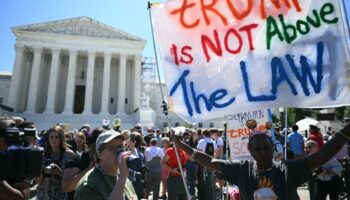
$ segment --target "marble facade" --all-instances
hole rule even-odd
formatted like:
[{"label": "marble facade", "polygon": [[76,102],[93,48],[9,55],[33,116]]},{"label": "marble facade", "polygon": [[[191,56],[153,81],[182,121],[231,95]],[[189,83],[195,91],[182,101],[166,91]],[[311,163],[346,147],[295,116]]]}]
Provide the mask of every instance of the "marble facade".
[{"label": "marble facade", "polygon": [[87,17],[68,19],[16,27],[11,28],[16,37],[16,54],[8,101],[8,105],[13,108],[19,113],[70,114],[82,114],[86,115],[93,114],[131,114],[140,106],[141,86],[141,67],[142,51],[147,41],[119,30]]}]

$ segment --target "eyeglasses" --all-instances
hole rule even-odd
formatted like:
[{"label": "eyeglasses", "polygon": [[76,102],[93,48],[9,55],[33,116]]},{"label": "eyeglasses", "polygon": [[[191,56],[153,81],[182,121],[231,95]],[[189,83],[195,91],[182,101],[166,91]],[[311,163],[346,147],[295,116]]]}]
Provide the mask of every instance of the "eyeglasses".
[{"label": "eyeglasses", "polygon": [[305,149],[309,149],[313,147],[311,146],[306,146]]},{"label": "eyeglasses", "polygon": [[111,152],[116,152],[120,149],[123,149],[123,146],[111,145],[109,146],[107,146],[103,149],[106,149]]}]

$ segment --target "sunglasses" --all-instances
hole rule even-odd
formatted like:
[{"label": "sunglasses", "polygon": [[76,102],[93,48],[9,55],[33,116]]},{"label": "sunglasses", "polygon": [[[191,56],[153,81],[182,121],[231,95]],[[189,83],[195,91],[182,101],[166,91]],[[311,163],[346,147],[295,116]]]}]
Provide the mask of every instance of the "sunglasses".
[{"label": "sunglasses", "polygon": [[307,146],[304,148],[308,149],[312,148],[312,146]]}]

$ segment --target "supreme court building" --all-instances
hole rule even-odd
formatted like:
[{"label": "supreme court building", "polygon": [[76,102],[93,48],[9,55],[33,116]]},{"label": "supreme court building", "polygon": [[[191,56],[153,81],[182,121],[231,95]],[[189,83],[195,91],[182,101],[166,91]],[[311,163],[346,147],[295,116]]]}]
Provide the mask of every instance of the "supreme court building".
[{"label": "supreme court building", "polygon": [[[141,94],[145,85],[141,84],[142,62],[142,52],[146,43],[144,39],[130,34],[87,17],[74,18],[14,27],[11,29],[16,38],[15,49],[16,53],[8,96],[4,103],[14,109],[14,113],[38,124],[40,128],[47,128],[56,123],[68,123],[74,128],[86,122],[95,126],[101,126],[101,121],[104,116],[108,116],[111,122],[117,113],[122,120],[122,128],[129,128],[139,121],[135,114],[140,110]],[[153,106],[148,109],[154,110],[153,119],[155,126],[164,128],[166,120],[162,113],[160,98],[151,100]],[[183,125],[185,122],[172,113],[175,125]],[[154,87],[153,90],[159,91],[159,87]],[[162,88],[166,85],[158,83]],[[147,97],[152,96],[146,93]]]},{"label": "supreme court building", "polygon": [[74,18],[30,25],[11,28],[16,37],[16,54],[8,101],[10,107],[14,108],[15,112],[29,114],[82,114],[86,115],[93,114],[114,114],[127,115],[133,113],[133,109],[139,108],[141,92],[141,67],[142,51],[147,41],[99,22],[87,17]]},{"label": "supreme court building", "polygon": [[142,50],[146,44],[145,40],[121,31],[86,17],[70,19],[11,28],[16,37],[16,55],[9,97],[10,106],[18,112],[38,113],[99,114],[131,113],[133,109],[139,107]]}]

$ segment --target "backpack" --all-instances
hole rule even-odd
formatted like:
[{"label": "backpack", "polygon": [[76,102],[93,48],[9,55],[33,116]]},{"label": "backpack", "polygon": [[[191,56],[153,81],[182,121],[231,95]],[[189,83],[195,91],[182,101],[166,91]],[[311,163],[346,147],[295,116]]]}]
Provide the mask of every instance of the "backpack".
[{"label": "backpack", "polygon": [[214,144],[212,143],[208,143],[206,144],[205,153],[211,156],[214,156]]},{"label": "backpack", "polygon": [[158,156],[154,157],[153,157],[151,161],[146,162],[146,164],[145,164],[147,169],[152,172],[157,172],[161,173],[162,171],[161,158]]}]

